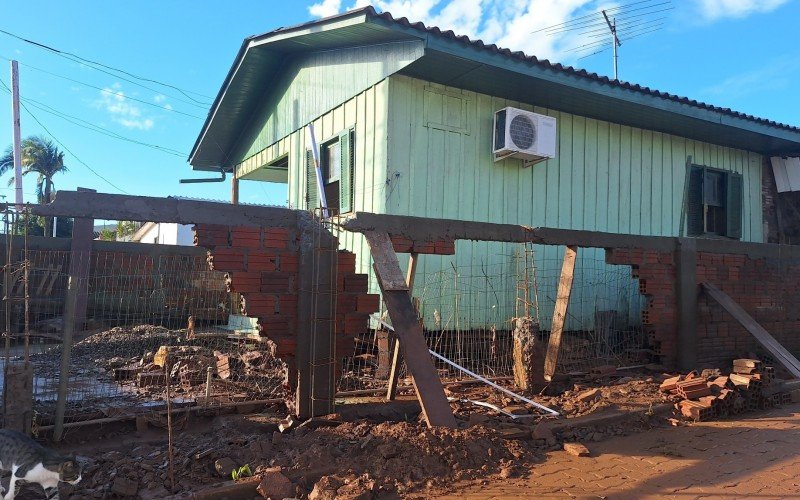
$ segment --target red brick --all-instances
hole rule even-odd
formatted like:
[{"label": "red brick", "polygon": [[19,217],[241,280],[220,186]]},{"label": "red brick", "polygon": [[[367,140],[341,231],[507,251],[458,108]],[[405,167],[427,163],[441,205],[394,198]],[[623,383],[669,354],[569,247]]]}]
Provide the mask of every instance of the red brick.
[{"label": "red brick", "polygon": [[402,236],[392,236],[391,241],[395,252],[400,253],[410,253],[413,249],[414,243],[412,240]]},{"label": "red brick", "polygon": [[262,272],[260,276],[260,291],[267,293],[282,293],[280,294],[293,293],[295,290],[295,278],[292,274],[280,272]]},{"label": "red brick", "polygon": [[357,312],[368,313],[372,313],[378,311],[380,307],[380,295],[376,294],[368,294],[364,295],[358,295],[356,309]]}]

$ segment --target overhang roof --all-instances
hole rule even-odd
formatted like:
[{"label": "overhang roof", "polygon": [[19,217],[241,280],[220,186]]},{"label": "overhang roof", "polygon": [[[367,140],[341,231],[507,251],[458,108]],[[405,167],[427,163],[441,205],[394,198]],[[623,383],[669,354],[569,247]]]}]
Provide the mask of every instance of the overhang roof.
[{"label": "overhang roof", "polygon": [[287,28],[282,28],[245,39],[212,107],[188,160],[196,170],[217,170],[221,166],[230,168],[230,155],[240,137],[285,61],[293,53],[359,46],[405,40],[422,40],[425,45],[425,55],[399,72],[418,78],[616,123],[648,129],[770,155],[800,155],[800,128],[719,107],[604,76],[504,49],[420,23],[412,23],[404,18],[395,19],[388,13],[378,13],[370,6],[335,16]]}]

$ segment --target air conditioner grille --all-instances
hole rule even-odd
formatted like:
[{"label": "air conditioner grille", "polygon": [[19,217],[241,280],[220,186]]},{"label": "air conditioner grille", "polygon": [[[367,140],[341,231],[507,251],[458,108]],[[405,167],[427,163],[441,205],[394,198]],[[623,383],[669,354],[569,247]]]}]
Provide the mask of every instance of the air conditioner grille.
[{"label": "air conditioner grille", "polygon": [[531,119],[529,117],[522,115],[517,115],[510,121],[509,131],[510,137],[516,147],[523,149],[528,149],[532,147],[536,139],[536,131]]}]

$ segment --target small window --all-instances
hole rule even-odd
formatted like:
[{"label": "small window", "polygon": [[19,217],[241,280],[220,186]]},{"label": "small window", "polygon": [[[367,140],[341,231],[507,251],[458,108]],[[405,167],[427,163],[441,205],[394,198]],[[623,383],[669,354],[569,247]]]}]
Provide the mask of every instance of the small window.
[{"label": "small window", "polygon": [[689,184],[687,206],[688,236],[723,236],[737,239],[741,239],[743,193],[742,188],[742,176],[738,173],[721,170],[703,166],[691,165],[689,175]]},{"label": "small window", "polygon": [[[323,143],[320,148],[320,166],[327,205],[335,215],[351,212],[353,208],[354,134],[354,130],[345,130],[337,138]],[[307,206],[308,210],[314,210],[320,206],[320,202],[317,192],[316,168],[311,150],[306,150]]]}]

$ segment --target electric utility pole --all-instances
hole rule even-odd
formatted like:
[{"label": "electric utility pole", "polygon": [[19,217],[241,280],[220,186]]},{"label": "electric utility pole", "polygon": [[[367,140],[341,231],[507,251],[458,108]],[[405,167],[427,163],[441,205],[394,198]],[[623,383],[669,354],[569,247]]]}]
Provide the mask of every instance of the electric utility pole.
[{"label": "electric utility pole", "polygon": [[20,121],[19,96],[19,85],[18,62],[12,59],[11,66],[12,104],[13,158],[15,181],[15,187],[16,195],[15,199],[17,211],[21,212],[23,208],[23,195],[22,184],[21,161],[21,144]]},{"label": "electric utility pole", "polygon": [[621,46],[621,42],[617,36],[616,23],[616,19],[610,20],[605,10],[603,10],[602,13],[609,28],[612,36],[613,54],[613,61],[614,79],[618,81],[618,46]]}]

